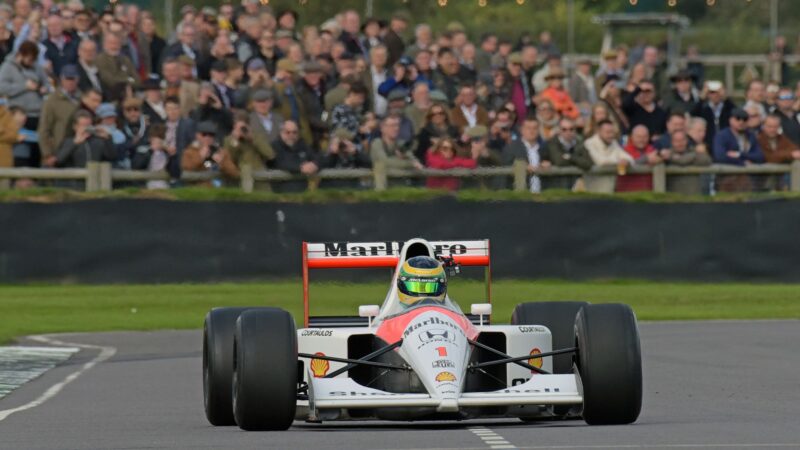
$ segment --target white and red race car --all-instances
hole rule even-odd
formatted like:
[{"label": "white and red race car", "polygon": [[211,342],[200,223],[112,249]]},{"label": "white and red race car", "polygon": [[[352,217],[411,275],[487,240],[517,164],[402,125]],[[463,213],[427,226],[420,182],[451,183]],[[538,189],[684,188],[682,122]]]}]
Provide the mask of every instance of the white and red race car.
[{"label": "white and red race car", "polygon": [[[205,411],[211,425],[236,425],[246,430],[281,430],[289,428],[294,420],[321,421],[378,419],[387,420],[457,420],[492,417],[516,417],[526,420],[559,417],[582,417],[588,424],[625,424],[635,422],[641,410],[642,376],[639,336],[635,315],[628,305],[578,302],[538,302],[517,304],[509,325],[490,325],[491,297],[490,249],[488,240],[433,242],[415,238],[406,242],[360,243],[303,243],[304,328],[297,329],[289,312],[275,308],[215,308],[207,314],[204,327],[203,368]],[[468,315],[448,296],[443,302],[425,302],[407,309],[401,308],[397,292],[397,272],[406,259],[421,255],[439,258],[452,274],[461,266],[486,266],[487,303],[473,304]],[[309,312],[309,269],[395,267],[395,273],[383,305],[361,305],[358,317],[310,317]]]}]

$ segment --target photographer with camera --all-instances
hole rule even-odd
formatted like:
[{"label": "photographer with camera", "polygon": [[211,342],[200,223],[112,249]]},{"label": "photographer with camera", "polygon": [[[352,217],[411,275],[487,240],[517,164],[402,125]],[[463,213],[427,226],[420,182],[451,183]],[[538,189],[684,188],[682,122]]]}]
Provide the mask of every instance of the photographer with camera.
[{"label": "photographer with camera", "polygon": [[232,129],[232,114],[230,110],[226,108],[220,99],[213,84],[209,82],[205,82],[201,84],[198,100],[198,105],[196,109],[192,111],[191,117],[196,123],[209,122],[217,125],[220,136],[228,135]]},{"label": "photographer with camera", "polygon": [[237,167],[241,169],[243,164],[247,164],[251,166],[253,170],[262,170],[266,168],[268,161],[275,159],[275,153],[273,149],[267,141],[263,139],[254,139],[253,133],[249,126],[250,116],[245,112],[238,112],[234,118],[233,130],[230,136],[225,138],[223,147],[226,150]]},{"label": "photographer with camera", "polygon": [[384,82],[379,85],[378,89],[378,93],[383,96],[388,98],[393,91],[398,90],[406,93],[411,91],[417,83],[424,83],[432,90],[432,83],[420,75],[416,66],[412,60],[407,56],[403,56],[393,67],[391,73]]},{"label": "photographer with camera", "polygon": [[[342,127],[334,130],[331,136],[328,150],[320,159],[320,169],[333,168],[339,169],[346,168],[371,168],[372,164],[369,156],[366,152],[363,147],[356,139],[356,135]],[[367,187],[362,180],[325,180],[322,182],[325,188],[354,188]]]},{"label": "photographer with camera", "polygon": [[[234,179],[239,177],[239,170],[228,153],[224,148],[220,149],[216,142],[217,132],[217,126],[212,122],[203,122],[198,125],[195,140],[191,145],[184,150],[181,159],[181,167],[183,171],[209,171],[220,172],[224,177]],[[218,178],[208,182],[199,182],[198,185],[210,185],[214,187],[221,187],[224,181]]]},{"label": "photographer with camera", "polygon": [[75,115],[72,128],[73,135],[65,139],[56,153],[55,166],[60,167],[85,167],[88,161],[105,161],[114,162],[117,158],[117,154],[107,132],[101,127],[94,127],[92,123],[92,117],[88,112],[78,111]]}]

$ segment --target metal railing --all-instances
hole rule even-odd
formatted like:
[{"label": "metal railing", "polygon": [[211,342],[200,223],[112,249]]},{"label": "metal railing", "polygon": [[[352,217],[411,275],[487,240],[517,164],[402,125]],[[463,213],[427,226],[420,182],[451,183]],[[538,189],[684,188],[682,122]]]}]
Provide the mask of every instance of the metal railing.
[{"label": "metal railing", "polygon": [[[512,189],[521,192],[528,190],[528,178],[532,175],[543,177],[554,177],[596,175],[617,176],[617,166],[595,167],[586,172],[576,168],[554,167],[529,171],[525,161],[516,161],[512,166],[446,170],[426,169],[419,170],[388,168],[383,164],[377,164],[371,169],[325,169],[312,176],[307,177],[277,170],[254,170],[249,166],[242,166],[238,184],[244,192],[252,192],[257,183],[279,183],[289,181],[308,181],[312,189],[322,180],[370,180],[373,188],[378,191],[387,189],[390,179],[400,179],[438,177],[449,177],[463,179],[506,177],[513,179]],[[90,162],[86,168],[55,169],[47,168],[0,168],[0,179],[63,180],[84,181],[86,192],[112,191],[114,182],[170,181],[170,176],[165,172],[115,170],[106,162]],[[653,192],[662,193],[667,191],[667,178],[671,175],[789,175],[789,189],[793,192],[800,192],[800,160],[789,164],[764,164],[741,166],[715,164],[708,166],[676,166],[664,165],[628,167],[627,174],[651,174]],[[205,172],[184,172],[180,180],[187,183],[209,182],[222,176],[218,172],[209,171]]]}]

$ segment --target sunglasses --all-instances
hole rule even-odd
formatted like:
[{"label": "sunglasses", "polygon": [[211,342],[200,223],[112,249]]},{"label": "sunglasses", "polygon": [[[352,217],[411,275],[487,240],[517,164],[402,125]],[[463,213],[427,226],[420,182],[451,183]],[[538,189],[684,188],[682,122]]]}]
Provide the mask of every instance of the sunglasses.
[{"label": "sunglasses", "polygon": [[564,127],[566,128],[561,128],[561,131],[568,132],[576,131],[576,128],[574,127]]},{"label": "sunglasses", "polygon": [[433,111],[432,113],[431,111],[431,116],[442,116],[446,115],[444,111]]},{"label": "sunglasses", "polygon": [[208,133],[204,132],[199,134],[203,137],[213,137],[216,135],[213,133]]},{"label": "sunglasses", "polygon": [[643,93],[651,93],[654,91],[651,89],[640,89],[640,92]]},{"label": "sunglasses", "polygon": [[140,111],[140,108],[138,107],[127,107],[126,106],[125,111]]},{"label": "sunglasses", "polygon": [[296,130],[283,130],[283,132],[290,135],[294,135],[298,134],[298,131]]},{"label": "sunglasses", "polygon": [[454,148],[450,145],[443,145],[439,148],[441,149],[446,150],[451,150]]},{"label": "sunglasses", "polygon": [[733,117],[734,120],[740,121],[744,121],[748,120],[748,118],[738,117]]}]

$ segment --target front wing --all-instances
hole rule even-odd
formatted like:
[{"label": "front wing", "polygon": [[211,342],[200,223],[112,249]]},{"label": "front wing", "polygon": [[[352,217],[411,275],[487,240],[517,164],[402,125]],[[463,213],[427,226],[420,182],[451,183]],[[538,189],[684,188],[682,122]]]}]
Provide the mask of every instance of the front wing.
[{"label": "front wing", "polygon": [[362,386],[349,378],[309,378],[309,405],[312,410],[335,409],[381,408],[404,407],[435,407],[440,412],[454,412],[463,407],[582,404],[583,400],[576,375],[535,375],[528,382],[497,391],[462,393],[456,402],[434,398],[427,394],[413,393],[392,393]]}]

